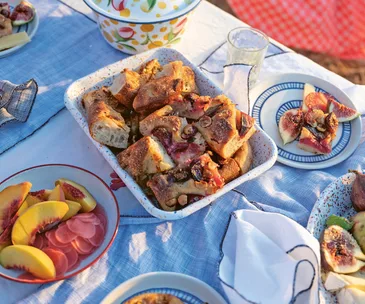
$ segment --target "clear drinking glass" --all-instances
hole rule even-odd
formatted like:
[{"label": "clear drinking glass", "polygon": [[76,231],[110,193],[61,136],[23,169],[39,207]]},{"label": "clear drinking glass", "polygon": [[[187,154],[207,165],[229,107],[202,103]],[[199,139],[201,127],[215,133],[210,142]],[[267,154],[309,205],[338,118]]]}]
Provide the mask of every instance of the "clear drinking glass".
[{"label": "clear drinking glass", "polygon": [[236,63],[249,65],[253,67],[250,74],[250,85],[253,85],[256,81],[269,44],[269,40],[267,36],[262,32],[256,29],[251,28],[247,27],[240,27],[234,29],[230,31],[227,38],[228,44],[228,49],[227,64],[234,64]]}]

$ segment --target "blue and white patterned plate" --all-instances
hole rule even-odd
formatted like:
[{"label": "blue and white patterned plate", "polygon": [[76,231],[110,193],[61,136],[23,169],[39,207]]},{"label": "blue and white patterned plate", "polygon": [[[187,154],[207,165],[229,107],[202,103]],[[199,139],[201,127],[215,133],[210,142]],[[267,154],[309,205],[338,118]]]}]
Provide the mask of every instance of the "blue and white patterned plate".
[{"label": "blue and white patterned plate", "polygon": [[142,294],[151,293],[158,293],[169,294],[177,297],[185,304],[202,304],[207,303],[222,304],[226,304],[225,300],[212,288],[205,283],[193,277],[178,273],[168,272],[154,272],[141,275],[131,279],[121,284],[103,299],[102,304],[122,304],[134,297]]},{"label": "blue and white patterned plate", "polygon": [[286,145],[283,145],[278,128],[279,119],[284,112],[290,109],[301,107],[304,84],[309,83],[315,86],[317,92],[322,92],[331,94],[337,101],[350,107],[355,108],[349,97],[341,90],[330,83],[319,78],[313,76],[301,74],[284,74],[258,84],[250,91],[250,100],[252,104],[251,114],[256,120],[259,125],[275,142],[278,148],[278,161],[284,164],[294,167],[304,169],[319,169],[329,167],[337,164],[345,160],[354,152],[358,145],[361,137],[361,119],[358,118],[350,122],[340,123],[338,128],[337,135],[332,144],[332,152],[327,155],[319,155],[304,151],[297,147],[298,140]]},{"label": "blue and white patterned plate", "polygon": [[[26,32],[31,40],[34,36],[38,28],[39,22],[39,18],[37,12],[36,12],[34,17],[32,21],[28,23],[21,26],[13,27],[13,33]],[[1,51],[0,52],[0,58],[6,57],[7,56],[15,52],[26,45],[27,44],[22,44],[24,45],[19,45],[15,47]],[[9,0],[5,1],[5,2],[9,3],[11,10],[11,11],[22,1],[20,0]]]}]

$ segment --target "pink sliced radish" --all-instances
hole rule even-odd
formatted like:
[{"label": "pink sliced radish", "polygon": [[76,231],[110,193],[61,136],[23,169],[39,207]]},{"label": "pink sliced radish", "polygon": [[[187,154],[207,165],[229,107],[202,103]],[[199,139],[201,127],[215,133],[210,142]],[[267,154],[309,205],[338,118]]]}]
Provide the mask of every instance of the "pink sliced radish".
[{"label": "pink sliced radish", "polygon": [[66,255],[68,262],[68,267],[67,271],[69,271],[78,261],[78,256],[79,258],[77,251],[72,247],[68,252],[64,252],[65,256]]},{"label": "pink sliced radish", "polygon": [[51,230],[46,232],[45,236],[46,236],[50,244],[54,246],[51,247],[61,248],[66,247],[69,245],[58,241],[55,234],[57,230],[53,229]]},{"label": "pink sliced radish", "polygon": [[93,245],[97,247],[100,246],[104,239],[105,235],[104,227],[102,225],[98,225],[96,226],[95,227],[96,231],[94,236],[88,239],[89,242]]},{"label": "pink sliced radish", "polygon": [[68,266],[68,260],[66,256],[62,251],[58,249],[52,248],[47,247],[42,250],[50,257],[54,264],[56,270],[56,274],[59,275],[65,273],[69,267]]},{"label": "pink sliced radish", "polygon": [[100,222],[100,220],[95,214],[91,213],[83,213],[75,216],[72,218],[76,218],[86,223],[93,223],[94,225],[98,225]]},{"label": "pink sliced radish", "polygon": [[81,261],[78,256],[77,260],[73,266],[69,267],[69,269],[67,271],[69,272],[75,270],[78,266],[79,268],[79,266],[81,262]]},{"label": "pink sliced radish", "polygon": [[98,213],[97,216],[99,218],[102,225],[103,226],[105,231],[107,230],[107,220],[105,216],[106,215],[104,215],[100,213]]},{"label": "pink sliced radish", "polygon": [[43,236],[41,234],[37,234],[35,240],[33,244],[33,246],[39,249],[40,249],[44,248],[44,243]]},{"label": "pink sliced radish", "polygon": [[82,237],[83,238],[91,238],[95,233],[95,228],[94,224],[90,223],[86,223],[76,218],[72,218],[66,222],[68,229],[77,235]]},{"label": "pink sliced radish", "polygon": [[69,230],[67,225],[63,225],[63,226],[60,225],[57,229],[55,233],[55,236],[58,242],[65,244],[67,244],[74,240],[77,236],[75,233]]},{"label": "pink sliced radish", "polygon": [[83,255],[90,254],[95,248],[92,244],[83,238],[79,236],[74,239],[71,244],[72,244],[78,253]]}]

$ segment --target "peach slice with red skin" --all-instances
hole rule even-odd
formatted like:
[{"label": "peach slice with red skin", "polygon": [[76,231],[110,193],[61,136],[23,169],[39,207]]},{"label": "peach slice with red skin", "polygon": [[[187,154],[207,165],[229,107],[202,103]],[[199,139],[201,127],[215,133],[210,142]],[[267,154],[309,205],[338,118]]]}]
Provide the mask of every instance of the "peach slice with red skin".
[{"label": "peach slice with red skin", "polygon": [[31,188],[32,184],[29,182],[24,182],[19,184],[10,186],[6,188],[0,192],[0,235],[11,223],[11,221],[18,211],[29,192]]},{"label": "peach slice with red skin", "polygon": [[79,184],[73,181],[66,179],[63,178],[56,181],[55,184],[61,186],[67,200],[72,200],[70,201],[78,202],[81,206],[81,212],[89,212],[93,210],[96,206],[96,202],[92,195],[88,192],[86,188]]},{"label": "peach slice with red skin", "polygon": [[30,191],[28,195],[26,198],[26,202],[27,202],[29,207],[35,204],[40,202],[47,201],[49,196],[50,195],[52,191],[47,189],[42,189],[42,190],[31,192]]},{"label": "peach slice with red skin", "polygon": [[62,221],[65,221],[76,215],[80,210],[81,208],[81,204],[78,203],[73,201],[67,200],[65,201],[69,208],[69,210],[63,218]]},{"label": "peach slice with red skin", "polygon": [[42,279],[51,279],[55,278],[56,274],[55,266],[52,261],[47,254],[37,248],[31,246],[23,245],[12,245],[3,249],[0,253],[0,262],[3,267],[8,268],[21,269],[26,271],[32,274],[36,277]]},{"label": "peach slice with red skin", "polygon": [[65,201],[65,195],[60,185],[57,185],[52,191],[49,196],[47,200],[48,201]]},{"label": "peach slice with red skin", "polygon": [[43,231],[48,225],[56,223],[60,221],[65,215],[69,209],[68,205],[64,202],[56,201],[47,201],[36,204],[29,208],[20,216],[18,218],[14,224],[12,231],[12,241],[14,245],[31,245],[35,240],[36,234]]}]

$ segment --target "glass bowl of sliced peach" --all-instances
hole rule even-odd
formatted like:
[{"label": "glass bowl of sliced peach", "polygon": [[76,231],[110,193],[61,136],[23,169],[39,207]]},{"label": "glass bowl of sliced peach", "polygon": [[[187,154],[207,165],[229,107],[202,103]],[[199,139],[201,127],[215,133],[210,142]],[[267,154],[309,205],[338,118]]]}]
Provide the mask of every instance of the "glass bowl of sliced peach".
[{"label": "glass bowl of sliced peach", "polygon": [[117,232],[119,221],[119,210],[117,200],[107,184],[94,174],[84,169],[69,165],[51,164],[28,168],[9,177],[0,183],[0,276],[15,281],[25,283],[43,283],[66,279],[75,275],[86,269],[99,260],[112,244]]}]

